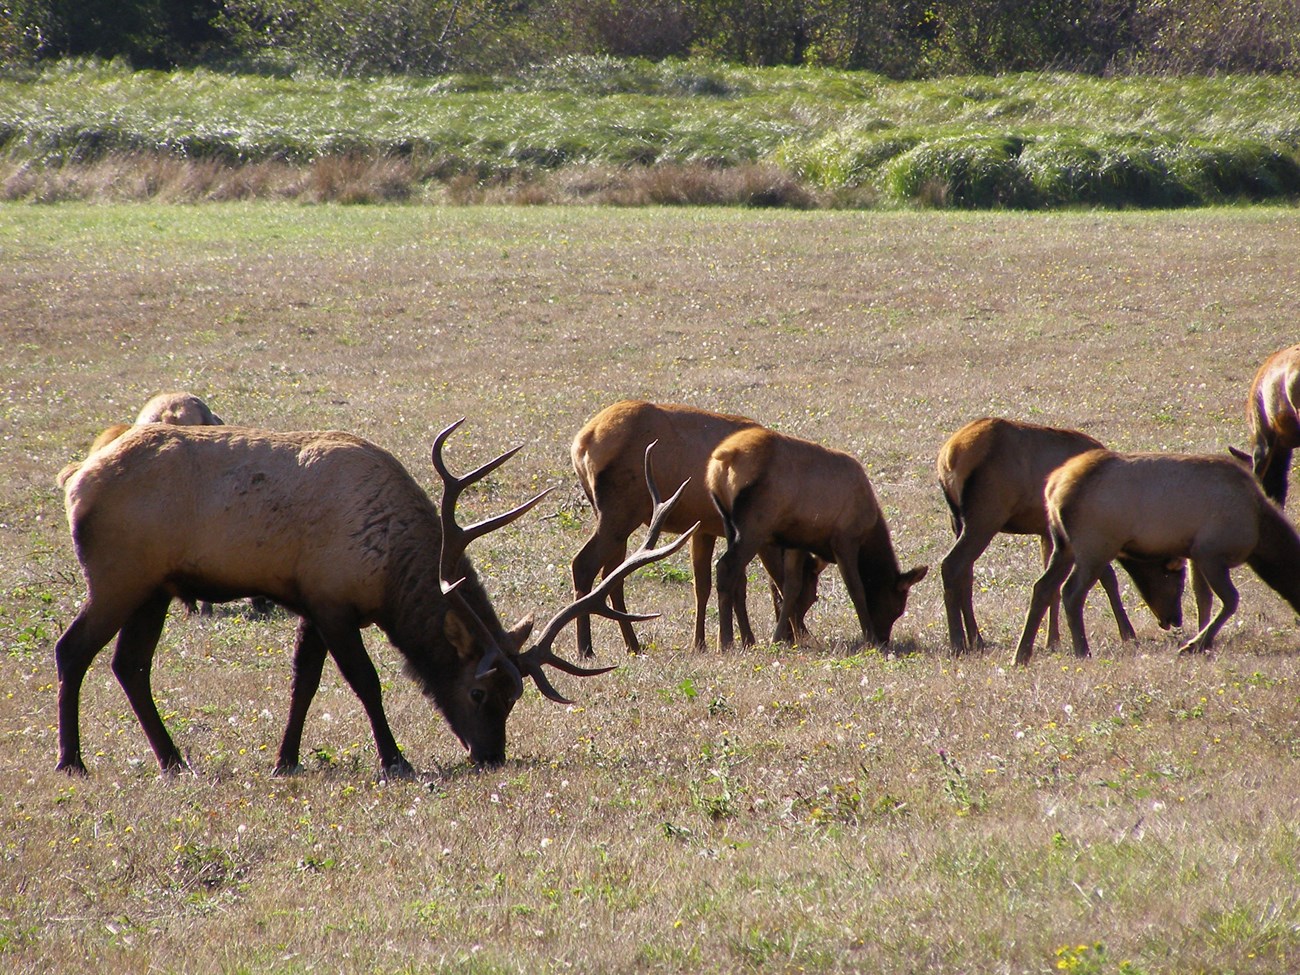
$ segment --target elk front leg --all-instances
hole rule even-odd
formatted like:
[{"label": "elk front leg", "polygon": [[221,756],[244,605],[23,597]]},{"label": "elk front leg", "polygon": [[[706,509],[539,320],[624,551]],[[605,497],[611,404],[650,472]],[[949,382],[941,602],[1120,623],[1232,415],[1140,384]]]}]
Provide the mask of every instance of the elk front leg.
[{"label": "elk front leg", "polygon": [[859,621],[864,644],[878,647],[880,642],[875,632],[867,604],[864,585],[857,559],[858,553],[856,547],[849,545],[834,545],[832,549],[842,577]]},{"label": "elk front leg", "polygon": [[413,777],[414,769],[402,755],[392,734],[383,709],[381,686],[377,672],[365,649],[359,629],[353,623],[326,620],[320,617],[312,617],[313,621],[344,678],[362,703],[370,722],[377,749],[381,774],[388,777]]},{"label": "elk front leg", "polygon": [[324,662],[328,652],[320,633],[309,620],[303,618],[299,621],[294,652],[290,710],[274,771],[274,775],[289,775],[301,771],[300,756],[302,734],[310,705],[318,689],[322,674]]},{"label": "elk front leg", "polygon": [[1120,640],[1125,641],[1136,639],[1136,633],[1121,601],[1117,576],[1112,563],[1108,563],[1100,569],[1099,578],[1100,583],[1107,596],[1111,610],[1117,624]]},{"label": "elk front leg", "polygon": [[1198,578],[1201,586],[1210,588],[1221,601],[1219,612],[1187,643],[1180,647],[1179,653],[1192,653],[1205,652],[1209,650],[1218,631],[1237,609],[1239,602],[1238,592],[1231,580],[1228,566],[1219,560],[1205,559],[1193,562],[1194,587],[1197,591],[1198,611],[1198,623],[1200,619],[1201,592],[1197,585]]}]

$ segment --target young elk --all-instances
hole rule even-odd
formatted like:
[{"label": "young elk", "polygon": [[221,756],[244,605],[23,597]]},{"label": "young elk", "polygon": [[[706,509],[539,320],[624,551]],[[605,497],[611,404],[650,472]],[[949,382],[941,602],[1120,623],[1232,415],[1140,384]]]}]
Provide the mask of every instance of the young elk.
[{"label": "young elk", "polygon": [[[745,568],[762,545],[807,551],[838,565],[858,617],[864,641],[874,644],[887,643],[895,620],[903,613],[910,588],[925,576],[928,566],[900,571],[884,517],[862,465],[848,454],[757,426],[732,434],[713,451],[706,472],[707,488],[722,518],[728,547],[716,566],[723,647],[733,644],[732,613],[741,609],[737,599],[742,590]],[[800,574],[786,573],[783,586],[783,607],[799,605]]]},{"label": "young elk", "polygon": [[[640,468],[647,446],[655,442],[655,470],[669,483],[685,484],[681,499],[664,527],[669,531],[680,531],[698,522],[690,547],[696,609],[694,643],[698,649],[705,646],[706,608],[712,584],[711,562],[716,539],[723,535],[723,524],[705,488],[705,472],[712,450],[731,433],[759,426],[751,419],[678,405],[622,400],[600,411],[583,426],[572,443],[571,454],[574,470],[596,514],[595,530],[571,562],[575,593],[580,596],[589,591],[599,571],[608,572],[623,559],[629,535],[650,518],[653,504]],[[804,617],[816,598],[816,578],[822,567],[805,553],[793,553],[789,561],[802,580],[799,602],[791,607],[784,637],[792,641],[805,635]],[[780,612],[778,595],[785,571],[785,556],[777,546],[762,546],[758,552],[773,581],[774,608]],[[577,624],[577,650],[584,658],[593,655],[590,618],[580,617]],[[641,648],[631,623],[621,622],[622,637],[629,652],[638,653]],[[610,593],[613,606],[622,608],[623,597],[621,584]],[[742,633],[752,643],[747,614],[742,613]],[[743,591],[738,600],[743,608]]]},{"label": "young elk", "polygon": [[[965,424],[944,443],[937,457],[937,475],[950,511],[956,541],[941,563],[950,644],[956,653],[985,646],[976,622],[973,606],[974,563],[998,533],[1040,535],[1044,567],[1052,553],[1043,489],[1049,474],[1068,459],[1104,445],[1086,434],[1076,431],[988,417]],[[1163,629],[1182,624],[1181,600],[1185,571],[1181,564],[1172,569],[1163,562],[1140,561],[1121,556],[1119,561],[1132,578]],[[1100,580],[1117,623],[1121,640],[1134,639],[1135,633],[1121,601],[1114,569],[1108,564],[1100,569]],[[1048,647],[1059,644],[1058,598],[1049,605]]]},{"label": "young elk", "polygon": [[[1045,497],[1054,549],[1049,565],[1036,584],[1015,661],[1027,665],[1046,605],[1066,581],[1062,597],[1076,655],[1090,655],[1083,622],[1083,599],[1103,566],[1122,552],[1145,559],[1188,559],[1192,564],[1200,631],[1180,649],[1184,652],[1208,651],[1218,631],[1237,608],[1238,596],[1228,570],[1245,562],[1300,613],[1300,536],[1245,468],[1229,457],[1117,453],[1098,449],[1071,459],[1048,478]],[[1219,613],[1209,620],[1211,594],[1220,597]]]},{"label": "young elk", "polygon": [[394,456],[365,440],[340,432],[279,433],[228,427],[137,426],[86,460],[65,479],[65,501],[73,539],[87,583],[87,600],[55,647],[59,684],[59,768],[84,775],[79,732],[79,692],[89,664],[116,633],[112,666],[163,770],[181,769],[186,762],[167,733],[152,696],[149,671],[171,599],[225,600],[245,596],[267,596],[301,616],[295,645],[290,708],[276,770],[297,770],[304,722],[328,653],[361,701],[372,726],[383,775],[410,775],[411,767],[399,750],[384,715],[379,678],[362,642],[361,629],[377,623],[406,659],[408,670],[446,719],[474,763],[497,764],[505,758],[506,720],[529,678],[551,700],[566,703],[542,672],[545,664],[581,677],[613,669],[581,669],[555,656],[550,648],[563,626],[582,613],[627,617],[603,604],[611,588],[630,571],[674,553],[690,536],[662,548],[653,547],[676,498],[657,508],[645,545],[612,571],[600,587],[560,611],[526,651],[531,619],[504,630],[464,551],[470,542],[531,510],[546,492],[495,518],[462,528],[454,518],[459,493],[513,457],[517,447],[462,478],[448,472],[442,448],[459,421],[436,436],[431,457],[444,485],[441,512]]},{"label": "young elk", "polygon": [[1285,504],[1293,450],[1300,445],[1300,344],[1273,353],[1263,362],[1253,379],[1246,405],[1247,419],[1251,436],[1252,452],[1248,459],[1267,496],[1281,506]]}]

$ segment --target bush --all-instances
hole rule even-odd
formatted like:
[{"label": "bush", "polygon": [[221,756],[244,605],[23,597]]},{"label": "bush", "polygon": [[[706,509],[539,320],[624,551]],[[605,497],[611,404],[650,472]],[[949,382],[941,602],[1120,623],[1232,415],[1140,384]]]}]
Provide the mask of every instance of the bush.
[{"label": "bush", "polygon": [[1143,0],[1137,4],[1133,18],[1134,42],[1121,59],[1131,70],[1185,74],[1294,72],[1300,70],[1300,0]]},{"label": "bush", "polygon": [[1033,187],[1019,166],[1018,159],[1024,143],[1020,138],[1008,136],[958,136],[940,139],[919,145],[894,159],[884,168],[884,188],[895,199],[936,205],[975,208],[1028,206],[1034,201]]}]

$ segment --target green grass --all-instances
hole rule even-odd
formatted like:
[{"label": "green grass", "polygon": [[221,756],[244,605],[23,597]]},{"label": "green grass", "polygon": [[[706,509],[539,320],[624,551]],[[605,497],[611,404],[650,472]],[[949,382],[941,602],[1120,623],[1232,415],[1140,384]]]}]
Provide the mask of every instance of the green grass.
[{"label": "green grass", "polygon": [[0,79],[0,143],[11,158],[56,166],[122,153],[157,153],[228,163],[285,160],[300,163],[341,154],[394,155],[414,161],[416,181],[472,174],[479,178],[531,177],[572,167],[703,163],[723,167],[773,162],[832,201],[870,198],[886,203],[941,202],[951,206],[1174,205],[1296,197],[1300,189],[1300,90],[1289,78],[1093,78],[1059,73],[892,83],[876,76],[809,69],[743,69],[691,62],[651,63],[577,58],[545,66],[521,78],[388,78],[369,81],[233,76],[206,71],[132,72],[113,64],[68,62],[26,79]]},{"label": "green grass", "polygon": [[[989,412],[1084,428],[1118,448],[1218,451],[1245,438],[1244,390],[1259,360],[1290,338],[1300,218],[1291,207],[1108,213],[876,213],[658,209],[85,205],[0,208],[0,818],[0,968],[7,972],[424,972],[1006,972],[1014,975],[1290,972],[1300,952],[1300,659],[1294,613],[1245,568],[1233,573],[1243,598],[1213,657],[1187,660],[1125,593],[1140,639],[1121,646],[1100,599],[1089,602],[1095,659],[1039,651],[1028,670],[1009,666],[1039,560],[1033,540],[999,538],[976,565],[975,605],[991,651],[957,661],[949,655],[937,566],[952,538],[932,471],[945,435]],[[452,418],[468,416],[447,457],[458,470],[520,442],[526,448],[463,502],[478,517],[554,485],[537,511],[470,550],[503,619],[554,613],[569,596],[568,564],[593,525],[568,461],[569,438],[596,409],[629,394],[729,410],[854,453],[868,468],[903,563],[932,565],[895,630],[899,655],[854,652],[855,620],[842,584],[830,582],[809,617],[817,643],[730,653],[689,651],[693,607],[685,555],[628,583],[629,606],[664,615],[639,627],[648,653],[629,660],[612,623],[596,622],[598,660],[620,668],[589,680],[555,677],[576,705],[561,708],[529,690],[510,718],[508,764],[476,774],[379,633],[367,634],[392,728],[422,779],[378,784],[366,716],[331,664],[307,720],[302,776],[270,776],[288,705],[293,619],[172,613],[153,667],[159,707],[194,772],[163,780],[103,652],[90,670],[81,705],[89,779],[56,774],[55,641],[85,595],[53,476],[106,424],[131,417],[153,391],[181,386],[199,393],[225,418],[279,429],[343,428],[385,445],[427,486],[431,435]],[[771,626],[764,591],[751,584],[755,626]]]}]

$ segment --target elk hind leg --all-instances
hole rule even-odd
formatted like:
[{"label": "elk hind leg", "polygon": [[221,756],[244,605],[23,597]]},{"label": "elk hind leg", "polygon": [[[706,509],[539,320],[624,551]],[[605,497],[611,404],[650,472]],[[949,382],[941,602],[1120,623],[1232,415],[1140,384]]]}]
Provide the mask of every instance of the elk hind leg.
[{"label": "elk hind leg", "polygon": [[179,771],[187,766],[166,729],[156,706],[151,687],[151,670],[157,644],[163,628],[171,598],[167,593],[161,591],[152,596],[129,617],[119,633],[112,663],[112,669],[144,731],[161,769],[165,772]]},{"label": "elk hind leg", "polygon": [[974,564],[987,547],[994,533],[973,528],[970,522],[965,522],[961,532],[952,547],[942,560],[940,570],[943,583],[945,607],[950,645],[955,653],[984,648],[985,643],[977,625],[973,607],[973,586]]},{"label": "elk hind leg", "polygon": [[1098,579],[1101,570],[1077,560],[1061,591],[1061,599],[1071,634],[1074,654],[1079,657],[1090,656],[1084,621],[1084,607],[1087,595]]},{"label": "elk hind leg", "polygon": [[729,542],[727,549],[719,559],[716,568],[716,583],[718,594],[719,628],[720,645],[723,650],[730,649],[735,643],[733,621],[739,622],[744,646],[752,645],[754,641],[745,606],[746,590],[745,574],[749,563],[757,552],[740,538]]},{"label": "elk hind leg", "polygon": [[701,533],[698,529],[690,540],[690,555],[692,567],[692,577],[695,602],[695,618],[693,642],[695,650],[703,650],[706,645],[706,618],[707,606],[712,586],[712,558],[716,540],[714,536]]},{"label": "elk hind leg", "polygon": [[59,758],[56,768],[74,775],[85,775],[87,771],[81,755],[79,724],[80,691],[91,662],[123,624],[120,617],[103,609],[104,603],[95,601],[92,596],[85,604],[77,616],[57,641],[55,652],[56,668],[59,680],[58,707]]},{"label": "elk hind leg", "polygon": [[1017,665],[1027,665],[1032,655],[1034,644],[1044,616],[1053,600],[1059,599],[1062,584],[1072,568],[1073,560],[1070,549],[1061,539],[1054,546],[1048,565],[1034,585],[1025,622],[1014,659]]}]

